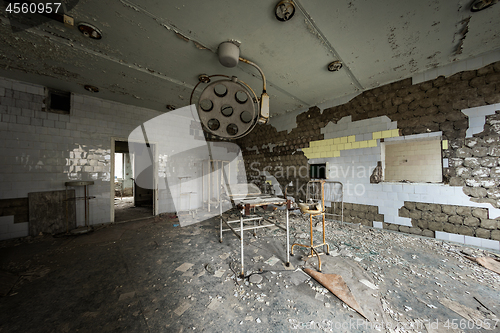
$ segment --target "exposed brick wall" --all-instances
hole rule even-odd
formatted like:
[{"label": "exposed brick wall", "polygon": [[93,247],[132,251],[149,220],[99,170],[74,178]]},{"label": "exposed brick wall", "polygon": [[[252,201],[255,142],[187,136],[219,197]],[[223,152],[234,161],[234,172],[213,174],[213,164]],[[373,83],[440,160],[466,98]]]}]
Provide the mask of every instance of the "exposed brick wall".
[{"label": "exposed brick wall", "polygon": [[[494,181],[497,187],[499,183],[498,169],[499,161],[495,166],[492,158],[479,161],[480,167],[489,169],[488,177],[471,167],[471,178],[464,177],[457,168],[462,167],[466,157],[457,157],[457,151],[470,149],[471,140],[465,141],[469,118],[460,110],[492,104],[500,103],[500,61],[476,70],[461,72],[448,77],[443,77],[413,85],[410,78],[366,91],[344,104],[326,109],[321,112],[319,108],[313,107],[296,117],[297,127],[290,132],[285,131],[277,132],[272,125],[259,125],[248,135],[237,142],[242,148],[249,182],[266,167],[272,170],[292,166],[296,169],[307,168],[307,159],[298,148],[309,147],[309,142],[324,139],[321,129],[331,122],[336,123],[345,116],[351,116],[353,121],[382,116],[386,116],[396,123],[401,135],[408,135],[442,131],[444,140],[449,140],[448,149],[443,150],[443,157],[451,159],[449,167],[443,169],[443,180],[453,186],[463,186],[466,194],[476,201],[492,203],[495,207],[500,207],[498,192],[486,179]],[[479,141],[480,147],[488,149],[486,156],[475,156],[473,152],[471,158],[495,157],[498,146],[498,134],[490,131],[481,136]],[[310,179],[306,177],[295,177],[285,174],[279,181],[283,186],[291,181],[300,187]],[[304,198],[298,188],[289,188],[292,194],[295,190],[298,199]],[[401,231],[418,233],[418,230],[405,227]],[[482,182],[480,186],[472,182],[478,179]],[[424,233],[431,237],[431,230]],[[463,160],[462,164],[455,159]],[[486,126],[494,127],[492,123]]]},{"label": "exposed brick wall", "polygon": [[434,236],[434,231],[442,231],[451,233],[477,237],[487,239],[500,240],[500,220],[489,219],[488,214],[488,210],[484,208],[426,203],[406,201],[404,205],[399,211],[399,216],[404,217],[411,218],[412,228],[401,226],[392,225],[387,227],[390,229],[402,231],[421,235]]},{"label": "exposed brick wall", "polygon": [[500,190],[498,186],[500,185],[500,125],[500,113],[498,110],[496,115],[486,116],[485,130],[472,138],[458,139],[453,142],[453,147],[460,147],[451,151],[451,159],[452,167],[449,171],[450,180],[449,183],[453,186],[464,186],[464,193],[473,198],[474,201],[481,202],[487,202],[498,208],[500,207]]},{"label": "exposed brick wall", "polygon": [[[247,170],[251,170],[250,166],[252,162],[260,162],[259,168],[254,163],[254,169],[262,169],[267,166],[275,167],[292,165],[298,167],[307,165],[307,161],[302,152],[297,152],[298,148],[309,147],[309,142],[323,139],[322,128],[331,121],[335,123],[343,117],[351,115],[354,121],[386,115],[397,123],[402,135],[418,134],[439,131],[443,131],[443,138],[452,141],[456,139],[464,139],[468,125],[467,116],[460,110],[489,104],[500,103],[500,61],[477,70],[461,72],[446,78],[442,76],[416,85],[411,85],[411,79],[407,79],[366,91],[345,104],[326,109],[321,112],[319,108],[313,107],[296,117],[297,125],[290,133],[283,131],[279,132],[271,125],[259,125],[248,135],[237,141],[243,150]],[[444,157],[453,157],[456,145],[450,145],[450,149],[444,151]],[[276,145],[271,149],[262,147],[269,144]],[[451,170],[445,170],[445,176],[452,174]],[[244,149],[254,147],[258,149],[250,151]],[[294,179],[283,179],[283,184]]]},{"label": "exposed brick wall", "polygon": [[[343,211],[344,217],[344,222],[356,223],[360,223],[363,225],[373,227],[373,222],[375,221],[384,222],[384,216],[378,212],[378,206],[360,204],[350,203],[344,203]],[[333,207],[327,207],[325,212],[337,215],[341,213],[341,206],[337,204],[334,210]]]},{"label": "exposed brick wall", "polygon": [[[323,139],[320,129],[325,126],[328,121],[328,117],[325,113],[321,114],[320,109],[316,107],[312,107],[307,112],[297,115],[297,123],[301,124],[288,133],[285,131],[278,132],[272,125],[260,125],[259,123],[251,133],[238,141],[243,153],[248,180],[251,181],[258,178],[265,167],[270,167],[274,170],[281,168],[294,167],[296,171],[302,169],[308,170],[308,159],[297,149],[308,147],[310,141],[319,140]],[[305,192],[299,190],[309,181],[308,172],[303,172],[304,177],[294,177],[291,173],[278,180],[283,187],[292,181],[294,185],[288,187],[289,193],[296,193],[299,198],[305,199]],[[262,147],[269,144],[276,145],[272,148],[264,148]]]}]

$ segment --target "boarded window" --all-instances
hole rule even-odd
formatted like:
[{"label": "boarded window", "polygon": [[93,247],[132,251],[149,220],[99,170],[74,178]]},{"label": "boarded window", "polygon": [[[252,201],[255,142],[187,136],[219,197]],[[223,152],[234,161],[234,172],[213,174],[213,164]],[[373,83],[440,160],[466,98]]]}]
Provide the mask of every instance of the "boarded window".
[{"label": "boarded window", "polygon": [[423,182],[428,182],[437,183],[442,182],[442,167],[441,140],[438,138],[430,140],[406,140],[394,142],[387,142],[384,144],[385,148],[385,160],[384,181],[400,182],[400,181]]}]

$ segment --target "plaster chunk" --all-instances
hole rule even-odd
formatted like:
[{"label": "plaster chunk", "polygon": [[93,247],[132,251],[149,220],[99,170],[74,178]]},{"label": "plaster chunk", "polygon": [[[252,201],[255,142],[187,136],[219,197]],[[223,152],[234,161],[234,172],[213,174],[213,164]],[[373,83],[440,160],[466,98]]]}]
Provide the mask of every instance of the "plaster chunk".
[{"label": "plaster chunk", "polygon": [[479,138],[466,138],[465,143],[467,147],[472,148],[476,146],[479,142]]},{"label": "plaster chunk", "polygon": [[464,159],[464,166],[469,167],[476,168],[480,166],[480,160],[478,158],[474,157],[469,157]]},{"label": "plaster chunk", "polygon": [[491,188],[487,190],[487,194],[489,198],[498,199],[500,199],[500,189],[498,188]]},{"label": "plaster chunk", "polygon": [[456,157],[458,158],[462,158],[471,157],[472,155],[472,149],[465,147],[461,147],[463,148],[458,148],[456,151]]},{"label": "plaster chunk", "polygon": [[488,177],[490,174],[490,169],[485,167],[480,167],[472,170],[472,176],[477,177]]},{"label": "plaster chunk", "polygon": [[489,167],[489,168],[497,166],[498,160],[497,158],[493,157],[482,157],[480,161],[481,166],[485,167]]},{"label": "plaster chunk", "polygon": [[488,148],[486,147],[476,147],[472,149],[472,154],[476,157],[482,157],[487,156],[488,152]]},{"label": "plaster chunk", "polygon": [[487,189],[497,187],[498,183],[495,179],[482,179],[480,182],[482,187],[487,188]]},{"label": "plaster chunk", "polygon": [[469,178],[471,174],[471,170],[465,167],[457,167],[456,170],[456,175],[459,177],[465,178]]},{"label": "plaster chunk", "polygon": [[488,148],[488,155],[491,156],[497,157],[500,156],[500,147],[496,146],[493,146]]}]

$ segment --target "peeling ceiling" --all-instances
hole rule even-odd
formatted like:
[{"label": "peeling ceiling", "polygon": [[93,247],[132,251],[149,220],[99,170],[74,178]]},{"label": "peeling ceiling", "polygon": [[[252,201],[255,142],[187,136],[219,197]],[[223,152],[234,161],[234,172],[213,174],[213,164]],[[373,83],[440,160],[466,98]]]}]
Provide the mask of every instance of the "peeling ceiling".
[{"label": "peeling ceiling", "polygon": [[[21,14],[11,15],[6,12],[7,1],[0,3],[0,75],[52,87],[167,112],[166,104],[180,107],[188,105],[191,92],[201,74],[223,74],[236,76],[257,90],[261,88],[261,78],[256,69],[241,62],[236,68],[226,68],[219,64],[216,53],[218,45],[223,41],[234,40],[241,42],[241,56],[259,64],[268,79],[268,92],[271,98],[271,116],[323,103],[415,75],[424,71],[500,49],[500,3],[479,12],[470,12],[471,1],[433,0],[409,1],[332,0],[295,1],[296,13],[288,22],[279,22],[273,12],[278,1],[260,0],[244,1],[224,0],[212,1],[64,0],[65,14],[74,19],[74,28],[40,15]],[[99,28],[103,36],[100,40],[85,37],[75,26],[82,21]],[[341,60],[344,66],[337,72],[329,72],[326,65],[335,60]],[[87,84],[97,86],[101,91],[94,95],[83,88]]]}]

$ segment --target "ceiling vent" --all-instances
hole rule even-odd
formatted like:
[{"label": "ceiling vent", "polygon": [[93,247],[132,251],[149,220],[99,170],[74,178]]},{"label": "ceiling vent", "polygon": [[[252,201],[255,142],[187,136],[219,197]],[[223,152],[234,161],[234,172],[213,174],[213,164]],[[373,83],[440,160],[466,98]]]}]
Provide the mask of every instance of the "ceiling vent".
[{"label": "ceiling vent", "polygon": [[497,2],[499,0],[476,0],[472,2],[470,10],[472,11],[470,12],[477,12],[487,8],[491,6]]}]

